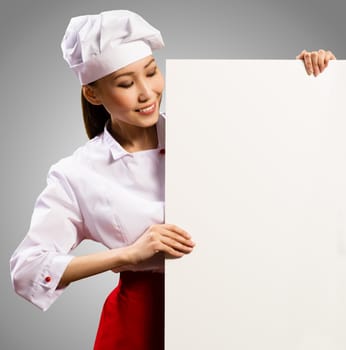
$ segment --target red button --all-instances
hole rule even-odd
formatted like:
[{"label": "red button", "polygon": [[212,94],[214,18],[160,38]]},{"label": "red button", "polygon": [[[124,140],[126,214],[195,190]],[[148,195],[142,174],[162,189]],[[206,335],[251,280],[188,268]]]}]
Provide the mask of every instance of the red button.
[{"label": "red button", "polygon": [[51,281],[51,277],[50,276],[46,276],[45,278],[45,282],[47,282],[47,283]]},{"label": "red button", "polygon": [[162,155],[166,154],[165,153],[165,149],[162,149],[158,152]]}]

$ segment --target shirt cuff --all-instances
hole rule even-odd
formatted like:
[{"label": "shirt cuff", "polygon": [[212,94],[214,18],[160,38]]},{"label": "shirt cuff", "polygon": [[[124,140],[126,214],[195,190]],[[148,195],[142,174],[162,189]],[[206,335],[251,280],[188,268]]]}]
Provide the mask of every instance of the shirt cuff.
[{"label": "shirt cuff", "polygon": [[49,264],[45,265],[39,274],[38,278],[34,284],[32,293],[31,298],[28,300],[45,312],[55,301],[63,292],[67,287],[56,289],[64,272],[67,266],[74,257],[70,255],[57,255],[52,258]]}]

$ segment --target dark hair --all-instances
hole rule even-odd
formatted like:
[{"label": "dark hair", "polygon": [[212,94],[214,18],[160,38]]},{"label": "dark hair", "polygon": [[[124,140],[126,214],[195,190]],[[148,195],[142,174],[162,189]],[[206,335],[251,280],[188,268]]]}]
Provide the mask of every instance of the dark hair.
[{"label": "dark hair", "polygon": [[81,93],[81,101],[83,117],[85,129],[87,134],[90,139],[100,134],[104,129],[106,122],[110,119],[110,115],[106,110],[103,105],[94,105],[87,101],[82,92]]}]

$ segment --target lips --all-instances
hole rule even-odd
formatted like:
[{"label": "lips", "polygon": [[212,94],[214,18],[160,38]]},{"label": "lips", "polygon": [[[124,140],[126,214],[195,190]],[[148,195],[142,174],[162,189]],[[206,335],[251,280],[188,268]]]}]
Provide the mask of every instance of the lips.
[{"label": "lips", "polygon": [[142,108],[141,109],[137,109],[136,111],[142,114],[150,114],[154,112],[156,107],[156,103],[154,103],[150,105]]}]

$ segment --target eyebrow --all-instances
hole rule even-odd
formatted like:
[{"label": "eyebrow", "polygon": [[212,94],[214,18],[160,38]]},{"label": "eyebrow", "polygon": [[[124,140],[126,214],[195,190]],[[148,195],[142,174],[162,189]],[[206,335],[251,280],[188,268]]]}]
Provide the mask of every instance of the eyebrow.
[{"label": "eyebrow", "polygon": [[[118,78],[124,76],[133,75],[136,73],[134,72],[127,72],[122,74],[116,75],[117,76],[113,77],[113,81],[114,80]],[[155,60],[154,58],[150,60],[144,67],[144,69],[150,66]]]}]

